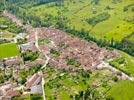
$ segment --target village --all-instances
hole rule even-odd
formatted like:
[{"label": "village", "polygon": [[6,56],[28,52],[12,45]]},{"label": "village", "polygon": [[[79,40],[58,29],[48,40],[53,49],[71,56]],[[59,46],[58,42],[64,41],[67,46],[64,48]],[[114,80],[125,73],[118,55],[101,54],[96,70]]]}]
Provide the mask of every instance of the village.
[{"label": "village", "polygon": [[[28,34],[24,35],[24,37],[22,36],[20,37],[26,39],[25,43],[17,45],[21,54],[18,56],[8,58],[0,59],[0,67],[1,71],[5,73],[7,75],[11,73],[10,77],[7,81],[2,84],[0,84],[0,100],[9,100],[13,97],[18,96],[24,96],[30,94],[39,94],[43,95],[44,99],[45,100],[44,86],[43,85],[45,84],[44,80],[44,75],[42,71],[48,66],[46,65],[52,66],[57,69],[62,69],[72,71],[72,72],[81,69],[88,70],[92,71],[100,69],[104,67],[108,68],[108,67],[106,67],[111,65],[106,65],[108,60],[113,59],[119,56],[120,56],[117,50],[111,50],[104,48],[100,48],[96,43],[92,42],[93,41],[89,42],[86,41],[70,35],[60,30],[51,28],[44,28],[46,27],[38,28],[33,28],[32,26],[28,25],[23,25],[20,20],[19,20],[13,15],[5,11],[2,15],[7,17],[17,24],[18,26],[22,26],[26,31]],[[121,74],[119,78],[124,80],[129,78],[126,74],[122,73]],[[116,73],[116,72],[120,72],[119,70],[109,67],[109,70],[110,70]],[[29,72],[31,73],[27,74],[24,78],[22,74],[20,79],[20,73],[25,74]],[[25,69],[26,73],[22,73]],[[33,72],[30,70],[34,70]]]}]

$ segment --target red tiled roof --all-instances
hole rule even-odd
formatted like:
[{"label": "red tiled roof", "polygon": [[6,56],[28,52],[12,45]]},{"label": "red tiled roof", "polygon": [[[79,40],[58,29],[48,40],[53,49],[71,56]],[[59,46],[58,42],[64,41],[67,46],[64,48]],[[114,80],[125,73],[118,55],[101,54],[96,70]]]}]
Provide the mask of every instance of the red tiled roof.
[{"label": "red tiled roof", "polygon": [[8,91],[7,90],[6,96],[14,97],[15,96],[20,96],[21,95],[19,91],[11,89]]}]

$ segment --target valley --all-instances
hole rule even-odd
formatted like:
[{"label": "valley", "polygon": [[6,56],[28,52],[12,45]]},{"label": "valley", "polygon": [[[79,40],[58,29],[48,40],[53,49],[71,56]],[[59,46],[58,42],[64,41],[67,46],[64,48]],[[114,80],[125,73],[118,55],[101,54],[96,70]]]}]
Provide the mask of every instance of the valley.
[{"label": "valley", "polygon": [[134,100],[134,95],[133,91],[134,87],[134,39],[134,31],[133,12],[134,2],[131,0],[60,0],[21,0],[22,1],[14,0],[7,0],[9,1],[2,0],[0,3],[0,69],[0,100],[124,100]]}]

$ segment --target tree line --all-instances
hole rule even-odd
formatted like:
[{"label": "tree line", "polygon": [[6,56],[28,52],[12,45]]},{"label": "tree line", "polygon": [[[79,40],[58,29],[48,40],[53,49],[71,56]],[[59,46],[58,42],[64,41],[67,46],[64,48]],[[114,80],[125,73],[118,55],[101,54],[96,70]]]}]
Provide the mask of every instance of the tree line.
[{"label": "tree line", "polygon": [[66,26],[64,30],[68,33],[71,33],[72,34],[88,41],[92,41],[96,42],[98,46],[103,47],[108,47],[117,49],[125,52],[133,56],[134,56],[134,48],[133,44],[134,46],[134,41],[129,40],[129,37],[133,36],[134,38],[134,33],[133,33],[129,36],[125,37],[121,42],[114,41],[113,37],[111,40],[101,39],[96,39],[92,34],[87,31],[86,31],[83,29],[79,30],[81,31],[75,30],[74,26],[73,28],[67,27]]}]

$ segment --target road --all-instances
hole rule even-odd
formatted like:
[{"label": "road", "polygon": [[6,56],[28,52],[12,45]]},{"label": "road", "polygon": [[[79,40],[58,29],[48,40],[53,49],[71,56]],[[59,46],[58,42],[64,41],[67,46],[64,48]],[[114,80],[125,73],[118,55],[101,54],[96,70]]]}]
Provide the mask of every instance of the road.
[{"label": "road", "polygon": [[[35,31],[35,45],[39,52],[43,53],[43,55],[45,55],[46,59],[45,63],[41,68],[41,70],[45,68],[46,68],[47,64],[48,64],[50,59],[45,52],[42,52],[40,48],[39,49],[38,37],[38,33],[36,29]],[[44,100],[46,100],[45,91],[44,89],[45,81],[43,77],[43,73],[41,71],[42,75],[42,84],[43,96]]]},{"label": "road", "polygon": [[98,65],[97,68],[98,69],[106,68],[112,71],[113,72],[120,72],[121,73],[123,78],[133,81],[134,81],[134,77],[131,77],[123,72],[110,65],[108,65],[110,64],[104,61],[102,61],[101,64]]},{"label": "road", "polygon": [[46,53],[42,51],[41,52],[41,48],[40,50],[38,43],[39,45],[38,40],[38,33],[36,29],[35,34],[35,38],[36,42],[35,40],[35,45],[37,48],[39,52],[43,53],[44,56],[45,54],[46,59],[45,63],[42,67],[41,69],[45,68],[48,63],[50,59],[50,57],[48,57]]}]

